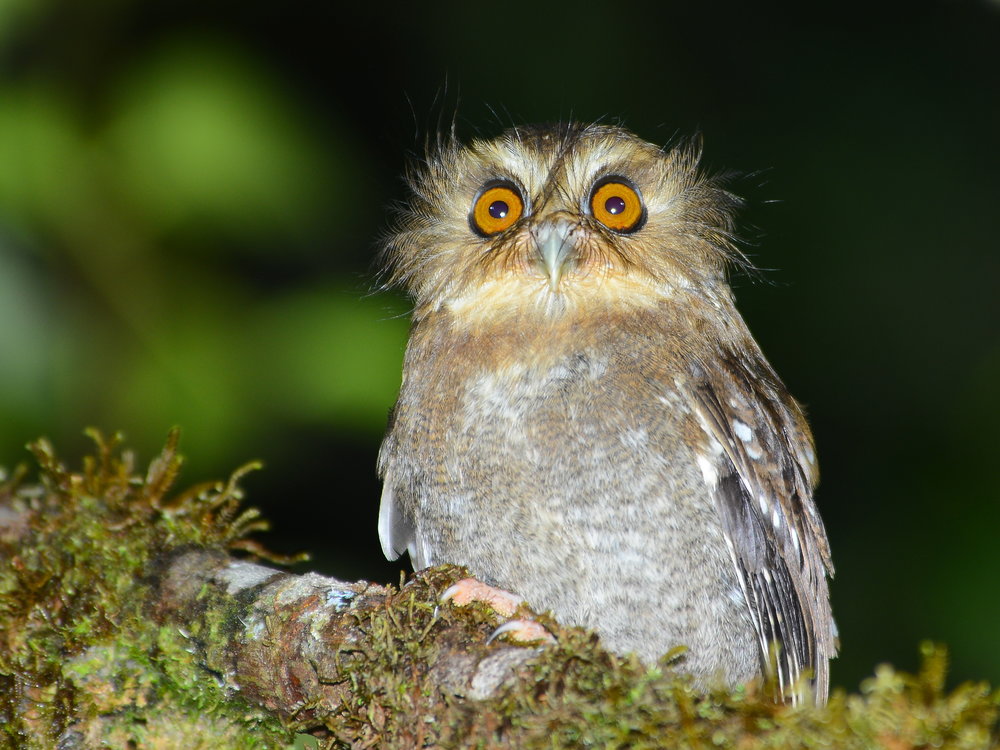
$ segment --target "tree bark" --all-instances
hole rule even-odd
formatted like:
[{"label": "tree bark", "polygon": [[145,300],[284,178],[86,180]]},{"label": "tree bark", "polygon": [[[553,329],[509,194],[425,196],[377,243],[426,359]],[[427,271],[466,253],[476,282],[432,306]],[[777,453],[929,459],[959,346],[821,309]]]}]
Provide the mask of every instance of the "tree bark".
[{"label": "tree bark", "polygon": [[365,582],[345,582],[311,573],[295,575],[258,564],[236,560],[218,551],[194,550],[178,552],[166,560],[160,575],[155,610],[157,619],[189,633],[206,631],[223,636],[212,641],[191,637],[191,644],[208,670],[221,676],[227,690],[307,730],[323,726],[353,699],[351,676],[356,669],[372,669],[371,663],[398,657],[391,652],[394,640],[415,636],[418,642],[434,641],[425,658],[405,665],[412,681],[434,684],[442,692],[477,700],[489,699],[514,678],[516,668],[539,653],[537,648],[485,643],[484,634],[489,628],[490,612],[480,607],[477,616],[452,617],[427,600],[464,575],[461,568],[446,567],[420,573],[400,590]]}]

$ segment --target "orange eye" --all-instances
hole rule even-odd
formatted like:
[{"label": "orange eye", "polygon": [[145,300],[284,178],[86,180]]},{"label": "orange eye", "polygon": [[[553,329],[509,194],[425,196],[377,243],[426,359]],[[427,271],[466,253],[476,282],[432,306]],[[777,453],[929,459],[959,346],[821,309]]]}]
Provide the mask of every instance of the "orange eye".
[{"label": "orange eye", "polygon": [[639,192],[620,178],[612,177],[598,182],[591,195],[590,207],[592,215],[601,223],[613,231],[620,233],[629,233],[638,230],[645,221],[645,209]]},{"label": "orange eye", "polygon": [[471,228],[480,236],[491,236],[504,231],[513,225],[522,215],[524,207],[520,192],[516,186],[509,182],[487,183],[476,199],[470,217]]}]

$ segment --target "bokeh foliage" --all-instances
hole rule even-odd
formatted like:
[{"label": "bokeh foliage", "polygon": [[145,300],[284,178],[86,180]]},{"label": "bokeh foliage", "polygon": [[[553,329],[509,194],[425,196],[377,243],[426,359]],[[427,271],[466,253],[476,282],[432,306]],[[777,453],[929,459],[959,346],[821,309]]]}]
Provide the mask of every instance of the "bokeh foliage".
[{"label": "bokeh foliage", "polygon": [[[996,229],[1000,159],[1000,12],[994,2],[916,2],[899,9],[845,5],[827,9],[727,4],[536,5],[529,8],[447,2],[393,9],[371,4],[100,0],[0,0],[0,464],[21,460],[24,442],[46,433],[70,454],[84,451],[83,425],[124,430],[142,456],[151,457],[172,424],[183,426],[188,479],[216,475],[252,456],[264,459],[267,470],[247,479],[281,535],[271,545],[283,550],[312,549],[327,572],[395,581],[398,566],[381,563],[375,532],[377,444],[397,385],[406,328],[406,300],[376,289],[372,258],[407,155],[454,114],[460,134],[494,133],[510,121],[617,118],[652,141],[703,133],[707,166],[740,170],[730,184],[749,201],[741,220],[749,254],[765,269],[766,284],[737,279],[740,304],[769,357],[810,412],[824,476],[819,495],[839,571],[832,590],[844,647],[833,681],[850,686],[886,658],[912,670],[916,641],[927,637],[950,644],[955,679],[1000,679],[997,531],[1000,508],[995,472],[1000,416],[1000,265]],[[331,473],[341,478],[335,497],[327,489]]]}]

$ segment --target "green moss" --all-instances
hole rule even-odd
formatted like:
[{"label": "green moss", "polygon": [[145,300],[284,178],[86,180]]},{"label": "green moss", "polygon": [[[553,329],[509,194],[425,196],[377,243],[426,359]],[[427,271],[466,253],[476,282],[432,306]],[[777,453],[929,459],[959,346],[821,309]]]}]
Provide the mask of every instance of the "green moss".
[{"label": "green moss", "polygon": [[[465,572],[444,566],[421,572],[381,608],[359,622],[368,637],[337,656],[338,674],[353,695],[327,723],[343,746],[405,747],[542,748],[769,748],[950,748],[976,750],[997,746],[1000,729],[1000,694],[985,684],[965,684],[950,692],[945,690],[946,649],[928,643],[922,646],[923,668],[913,676],[882,665],[856,694],[836,690],[827,707],[775,705],[770,686],[756,684],[704,694],[670,668],[683,649],[668,654],[651,670],[633,658],[608,654],[593,634],[544,620],[559,640],[521,668],[507,690],[490,700],[469,700],[459,690],[441,689],[440,675],[428,675],[420,666],[434,661],[438,651],[462,641],[480,643],[495,626],[495,615],[477,606],[458,608],[436,606],[441,591]],[[444,632],[451,633],[451,642],[441,640]]]},{"label": "green moss", "polygon": [[650,670],[633,658],[606,653],[592,634],[546,621],[559,640],[520,669],[510,688],[493,700],[475,701],[441,691],[439,683],[417,668],[446,644],[421,637],[439,627],[461,625],[462,639],[480,640],[493,626],[491,615],[474,607],[461,610],[434,606],[442,589],[462,573],[459,569],[443,567],[424,572],[362,624],[369,639],[339,660],[341,675],[356,698],[327,722],[346,748],[354,743],[381,747],[568,748],[779,748],[950,748],[976,750],[997,746],[1000,729],[1000,694],[985,684],[965,684],[950,692],[945,691],[946,653],[942,646],[922,645],[923,668],[912,676],[882,665],[855,695],[836,690],[827,707],[774,705],[767,685],[754,685],[704,695],[671,669],[672,653]]},{"label": "green moss", "polygon": [[256,548],[246,535],[264,526],[253,509],[240,511],[241,495],[237,481],[252,465],[235,472],[228,482],[203,484],[171,498],[167,495],[180,467],[176,430],[145,476],[136,476],[132,454],[121,449],[119,436],[107,439],[92,430],[97,452],[84,460],[82,472],[69,472],[56,458],[50,445],[42,439],[30,446],[40,467],[39,485],[25,486],[22,471],[0,488],[0,501],[29,525],[18,534],[0,540],[0,619],[5,637],[0,646],[0,737],[10,747],[51,748],[61,739],[76,735],[86,743],[100,740],[112,747],[146,747],[154,736],[158,747],[220,747],[210,738],[224,736],[228,747],[275,747],[289,742],[292,734],[264,713],[233,703],[195,661],[189,641],[177,628],[159,628],[142,608],[150,597],[146,581],[162,555],[180,547],[195,546],[210,549]]},{"label": "green moss", "polygon": [[[178,547],[263,552],[247,535],[264,526],[254,510],[241,510],[240,469],[228,482],[206,484],[169,496],[179,465],[176,432],[143,477],[136,474],[130,453],[95,433],[96,452],[77,473],[64,469],[44,440],[32,446],[40,468],[39,485],[25,485],[23,470],[0,488],[0,704],[0,746],[51,749],[61,740],[76,738],[79,746],[190,748],[263,748],[288,746],[295,731],[319,729],[305,706],[299,721],[284,725],[261,710],[235,700],[208,666],[214,662],[213,646],[228,642],[235,604],[205,588],[205,614],[190,629],[161,625],[143,608],[159,559]],[[480,647],[496,623],[494,614],[478,605],[461,608],[437,605],[442,590],[465,572],[444,565],[416,575],[377,608],[356,617],[364,637],[341,647],[320,670],[325,687],[346,697],[323,719],[334,747],[711,748],[950,748],[976,750],[997,745],[1000,727],[1000,693],[981,683],[945,690],[947,658],[942,646],[922,645],[922,669],[913,676],[884,665],[854,693],[835,691],[827,708],[775,706],[767,684],[703,694],[671,669],[681,650],[665,656],[655,668],[605,652],[594,635],[542,619],[557,637],[557,645],[542,648],[492,700],[472,700],[464,687],[443,685],[441,674],[426,671],[442,653]]]}]

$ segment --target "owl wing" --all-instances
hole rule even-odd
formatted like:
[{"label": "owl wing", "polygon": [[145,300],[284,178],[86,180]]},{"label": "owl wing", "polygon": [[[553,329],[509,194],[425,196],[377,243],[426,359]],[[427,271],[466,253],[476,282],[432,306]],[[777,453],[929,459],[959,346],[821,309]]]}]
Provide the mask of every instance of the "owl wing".
[{"label": "owl wing", "polygon": [[378,523],[379,538],[384,555],[389,560],[395,560],[404,552],[408,553],[414,570],[421,570],[434,564],[428,545],[418,534],[415,521],[395,496],[395,481],[391,457],[394,453],[390,419],[390,432],[381,449],[379,459],[379,473],[384,481],[380,504]]},{"label": "owl wing", "polygon": [[829,604],[826,575],[833,572],[825,529],[812,499],[813,486],[818,479],[811,437],[803,415],[765,360],[729,352],[715,363],[697,366],[689,386],[697,417],[709,438],[710,467],[705,478],[714,483],[715,497],[727,540],[758,638],[765,673],[774,675],[781,695],[799,701],[792,688],[803,673],[810,672],[817,701],[825,703],[828,687],[828,661],[836,652],[836,633]]},{"label": "owl wing", "polygon": [[388,560],[395,560],[404,552],[408,553],[414,570],[419,571],[434,564],[431,553],[424,539],[418,535],[416,525],[395,500],[390,477],[387,473],[381,498],[378,523],[379,535],[383,553]]},{"label": "owl wing", "polygon": [[391,477],[385,476],[380,503],[378,523],[378,532],[383,553],[388,560],[397,560],[403,552],[412,551],[415,541],[415,527],[404,515],[395,501],[393,488],[390,482]]}]

